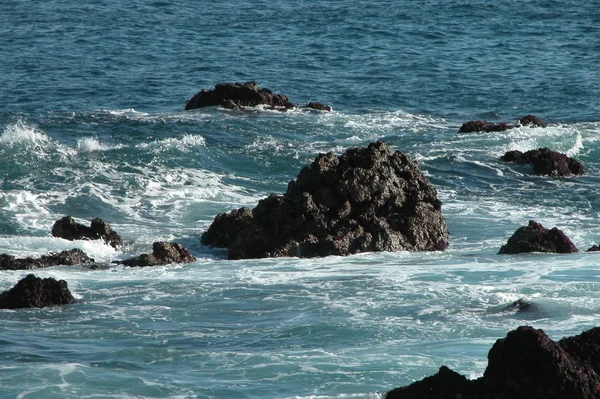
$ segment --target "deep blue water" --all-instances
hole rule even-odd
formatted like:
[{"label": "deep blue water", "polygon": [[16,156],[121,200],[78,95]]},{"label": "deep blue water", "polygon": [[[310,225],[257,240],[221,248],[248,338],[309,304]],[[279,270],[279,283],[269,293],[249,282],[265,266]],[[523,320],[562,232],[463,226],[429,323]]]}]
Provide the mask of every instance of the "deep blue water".
[{"label": "deep blue water", "polygon": [[[443,363],[473,379],[483,373],[490,346],[522,323],[543,329],[555,340],[598,325],[600,310],[600,260],[583,250],[600,241],[600,72],[600,4],[596,1],[452,1],[212,2],[0,1],[0,252],[23,257],[78,247],[103,263],[147,252],[157,239],[183,242],[199,260],[193,264],[140,269],[59,267],[36,271],[36,275],[66,279],[79,303],[55,309],[0,311],[0,398],[380,398],[386,391],[436,372]],[[394,148],[411,155],[438,190],[450,231],[450,247],[446,252],[364,254],[345,258],[227,261],[225,252],[201,246],[199,238],[217,213],[255,204],[271,192],[282,193],[298,171],[319,153],[363,145],[382,139]],[[259,109],[244,113],[216,108],[183,112],[186,101],[199,90],[223,82],[252,80],[299,103],[318,101],[333,105],[334,113],[276,112]],[[531,219],[563,230],[583,252],[570,255],[495,255],[511,234]],[[498,158],[509,149],[527,150],[544,146],[569,154],[585,164],[586,176],[560,179],[531,176],[527,167],[502,163]],[[96,242],[70,242],[49,236],[53,222],[68,213],[83,223],[101,216],[128,242],[121,251]],[[520,128],[501,133],[458,135],[459,126],[470,119],[505,121],[536,113],[551,125],[547,128]],[[525,316],[499,310],[519,297],[537,302],[542,310]],[[0,290],[9,289],[27,272],[0,272]]]}]

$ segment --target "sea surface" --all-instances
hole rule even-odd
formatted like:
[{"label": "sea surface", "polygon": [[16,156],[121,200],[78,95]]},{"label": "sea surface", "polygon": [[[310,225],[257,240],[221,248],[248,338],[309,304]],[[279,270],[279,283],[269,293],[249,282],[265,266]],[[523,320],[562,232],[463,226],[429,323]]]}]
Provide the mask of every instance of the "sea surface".
[{"label": "sea surface", "polygon": [[[371,0],[215,1],[0,0],[0,252],[24,258],[79,247],[103,265],[98,269],[62,266],[34,271],[37,276],[64,279],[79,302],[65,307],[0,311],[0,398],[144,398],[379,399],[389,390],[433,374],[444,364],[472,379],[483,375],[490,346],[520,324],[542,329],[554,340],[600,325],[600,256],[584,251],[600,241],[600,3],[596,1]],[[283,193],[291,179],[320,153],[367,145],[383,139],[394,149],[410,154],[437,189],[450,230],[450,247],[444,252],[362,254],[346,257],[228,261],[225,250],[201,246],[200,237],[218,213],[244,206],[253,207],[270,193]],[[184,112],[185,103],[197,92],[223,82],[254,81],[301,104],[316,100],[333,106],[333,113],[294,111],[281,113],[259,108],[241,112],[217,107]],[[496,255],[514,231],[531,220],[562,229],[581,251],[575,254]],[[528,150],[546,146],[581,160],[587,170],[583,177],[555,178],[531,175],[531,167],[503,163],[498,158],[509,150]],[[96,216],[108,221],[127,243],[120,251],[100,242],[62,240],[49,234],[54,221],[66,215],[86,224]],[[181,242],[197,257],[196,263],[146,268],[117,267],[110,262],[151,251],[151,243],[161,240]],[[522,127],[499,133],[457,134],[460,125],[468,120],[513,121],[527,114],[536,114],[550,123],[548,129]],[[0,291],[9,289],[29,271],[0,271]],[[504,308],[520,298],[538,305],[533,312],[518,313]]]}]

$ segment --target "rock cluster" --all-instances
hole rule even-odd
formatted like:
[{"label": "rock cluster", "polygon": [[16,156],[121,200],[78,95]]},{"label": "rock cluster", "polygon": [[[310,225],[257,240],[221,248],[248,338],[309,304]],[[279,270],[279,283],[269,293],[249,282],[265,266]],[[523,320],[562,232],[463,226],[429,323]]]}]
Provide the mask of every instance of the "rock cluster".
[{"label": "rock cluster", "polygon": [[578,250],[568,237],[559,229],[555,227],[549,230],[543,227],[540,223],[530,220],[528,226],[520,227],[509,239],[506,245],[500,248],[499,254],[513,254],[533,252],[570,253],[578,252]]},{"label": "rock cluster", "polygon": [[75,299],[69,290],[67,283],[63,280],[56,280],[53,278],[47,278],[43,279],[30,274],[18,282],[14,287],[0,294],[0,309],[6,309],[29,308],[35,307],[39,308],[52,306],[56,306],[74,303]]},{"label": "rock cluster", "polygon": [[105,222],[101,219],[97,218],[93,219],[89,227],[75,222],[71,216],[66,216],[61,219],[56,221],[52,228],[52,236],[70,240],[79,240],[83,239],[92,240],[102,239],[108,244],[116,248],[122,246],[123,242],[120,236]]},{"label": "rock cluster", "polygon": [[182,245],[177,243],[159,242],[155,242],[153,245],[153,250],[152,254],[143,254],[139,256],[122,261],[118,261],[117,263],[127,266],[141,267],[142,266],[155,266],[176,263],[190,263],[196,261],[196,258]]},{"label": "rock cluster", "polygon": [[519,120],[519,123],[513,123],[505,122],[497,123],[479,120],[466,122],[459,128],[459,133],[484,132],[498,132],[508,130],[519,126],[542,127],[547,127],[547,123],[540,118],[534,115],[526,115]]},{"label": "rock cluster", "polygon": [[577,160],[569,157],[565,154],[553,151],[546,147],[528,151],[524,153],[517,150],[507,152],[500,158],[506,162],[513,162],[521,164],[526,164],[528,163],[533,165],[533,173],[539,175],[561,176],[581,175],[585,172],[583,164]]},{"label": "rock cluster", "polygon": [[587,399],[600,398],[600,328],[591,329],[578,336],[565,338],[557,342],[550,339],[543,331],[527,326],[522,326],[506,334],[506,338],[498,340],[488,353],[488,365],[482,378],[472,381],[444,366],[434,375],[405,387],[397,388],[387,393],[385,399],[447,399],[451,398],[472,399],[513,399],[517,398],[540,399],[563,399],[568,398]]},{"label": "rock cluster", "polygon": [[24,270],[42,268],[63,265],[72,265],[89,264],[94,263],[95,259],[88,257],[81,249],[71,249],[73,250],[63,251],[59,253],[52,253],[48,255],[43,255],[39,258],[33,258],[29,257],[25,258],[17,258],[11,255],[5,254],[0,254],[0,270]]},{"label": "rock cluster", "polygon": [[[258,105],[264,105],[272,109],[283,111],[297,107],[284,94],[277,94],[266,88],[261,88],[254,82],[247,82],[245,83],[227,83],[217,84],[214,89],[209,90],[203,89],[191,98],[185,106],[185,110],[189,110],[199,108],[213,106],[220,106],[225,108],[242,110],[246,107],[254,107]],[[331,107],[317,102],[311,102],[306,105],[306,108],[324,111],[331,111]]]},{"label": "rock cluster", "polygon": [[202,237],[202,244],[228,248],[230,259],[290,256],[307,257],[348,254],[375,251],[422,251],[445,250],[448,245],[448,234],[446,222],[441,213],[441,205],[435,188],[420,171],[417,164],[406,154],[392,150],[383,142],[371,143],[367,148],[348,149],[340,157],[332,153],[318,155],[311,165],[303,168],[295,180],[289,182],[286,193],[282,195],[273,194],[259,202],[253,210],[242,208],[226,214],[219,214]]}]

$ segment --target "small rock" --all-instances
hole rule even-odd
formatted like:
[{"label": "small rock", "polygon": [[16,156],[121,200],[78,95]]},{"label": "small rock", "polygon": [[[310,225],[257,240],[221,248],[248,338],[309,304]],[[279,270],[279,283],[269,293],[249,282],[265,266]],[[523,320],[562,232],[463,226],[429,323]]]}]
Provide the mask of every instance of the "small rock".
[{"label": "small rock", "polygon": [[128,266],[138,267],[147,266],[155,266],[176,263],[190,263],[196,261],[196,258],[182,245],[177,243],[159,242],[155,242],[153,245],[153,250],[152,254],[143,254],[137,257],[121,261],[114,262]]},{"label": "small rock", "polygon": [[0,270],[24,270],[42,268],[63,265],[69,265],[91,264],[96,261],[89,257],[80,249],[71,249],[73,250],[63,251],[59,253],[54,253],[47,255],[43,255],[39,258],[33,258],[29,257],[25,258],[17,258],[11,255],[5,254],[0,254]]},{"label": "small rock", "polygon": [[39,308],[69,304],[74,303],[75,299],[69,290],[67,283],[63,280],[56,280],[53,278],[48,278],[42,279],[32,274],[30,274],[21,280],[11,289],[0,294],[0,308],[5,309],[30,308],[34,307]]},{"label": "small rock", "polygon": [[516,150],[506,152],[500,159],[506,162],[513,162],[521,164],[529,163],[533,165],[533,173],[537,175],[546,175],[560,177],[574,175],[581,175],[586,172],[582,163],[573,158],[569,157],[565,154],[553,151],[546,147],[528,151],[524,153],[520,151]]},{"label": "small rock", "polygon": [[506,245],[501,247],[499,254],[514,254],[534,252],[567,253],[571,253],[578,252],[578,250],[568,237],[559,229],[555,227],[549,230],[543,227],[541,224],[530,220],[528,226],[517,229],[513,235],[509,239]]},{"label": "small rock", "polygon": [[96,218],[91,221],[90,227],[85,226],[74,221],[71,216],[66,216],[61,219],[56,221],[53,226],[52,231],[52,236],[70,240],[80,240],[84,239],[91,240],[103,239],[108,244],[115,248],[122,246],[123,242],[120,236],[105,222],[102,219]]}]

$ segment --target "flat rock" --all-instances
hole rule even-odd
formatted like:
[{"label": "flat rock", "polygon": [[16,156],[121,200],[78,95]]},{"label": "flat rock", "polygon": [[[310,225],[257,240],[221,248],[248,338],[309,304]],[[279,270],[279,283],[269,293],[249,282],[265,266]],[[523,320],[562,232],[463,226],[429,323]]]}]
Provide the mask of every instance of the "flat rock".
[{"label": "flat rock", "polygon": [[537,149],[531,150],[524,153],[517,150],[506,152],[500,159],[506,162],[513,162],[521,164],[532,164],[533,168],[533,173],[537,175],[546,175],[560,177],[574,175],[581,175],[586,172],[582,163],[575,159],[570,157],[565,154],[553,151],[546,147]]},{"label": "flat rock", "polygon": [[526,115],[520,119],[518,123],[502,122],[498,123],[479,120],[471,121],[465,123],[459,128],[459,133],[484,132],[500,132],[521,126],[540,127],[547,127],[547,123],[540,118],[534,115]]},{"label": "flat rock", "polygon": [[0,254],[0,270],[24,270],[42,268],[64,265],[70,266],[72,265],[91,264],[96,261],[92,258],[88,257],[81,249],[72,249],[67,251],[63,251],[59,253],[52,253],[48,255],[43,255],[39,258],[34,258],[30,257],[24,258],[17,258],[11,255],[5,254]]},{"label": "flat rock", "polygon": [[501,247],[499,254],[514,254],[534,252],[565,253],[571,253],[578,252],[578,250],[568,237],[559,229],[555,227],[551,229],[544,228],[541,224],[530,220],[528,226],[520,227],[509,239],[506,245]]},{"label": "flat rock", "polygon": [[95,240],[102,239],[108,244],[115,248],[122,246],[123,242],[120,236],[105,222],[101,219],[97,218],[93,219],[89,227],[75,222],[71,216],[66,216],[61,219],[56,221],[52,228],[52,236],[70,240]]},{"label": "flat rock", "polygon": [[29,308],[39,308],[69,304],[74,303],[75,299],[69,290],[67,283],[63,280],[57,280],[53,278],[47,278],[43,279],[30,274],[18,282],[14,287],[0,294],[0,309],[6,309]]},{"label": "flat rock", "polygon": [[276,257],[308,257],[334,255],[346,255],[362,252],[385,251],[424,251],[445,250],[448,245],[448,234],[446,222],[441,213],[441,205],[435,188],[420,171],[417,164],[406,154],[392,150],[383,142],[376,142],[365,148],[349,149],[339,156],[332,153],[318,155],[311,165],[303,168],[295,180],[289,182],[287,190],[283,195],[272,195],[260,201],[254,209],[244,208],[217,215],[214,221],[202,237],[202,244],[229,249],[229,259]]},{"label": "flat rock", "polygon": [[203,89],[191,98],[185,106],[185,110],[213,106],[221,106],[225,108],[238,109],[245,107],[254,107],[258,105],[265,105],[277,109],[287,109],[295,107],[295,104],[289,101],[288,97],[282,94],[275,94],[270,90],[265,88],[261,88],[254,82],[247,82],[245,83],[227,83],[217,84],[214,89],[210,90]]},{"label": "flat rock", "polygon": [[196,261],[196,258],[182,245],[177,243],[159,242],[155,242],[153,245],[153,250],[152,254],[143,254],[139,256],[122,261],[117,261],[116,263],[134,267],[150,266],[154,266],[178,263],[190,263]]},{"label": "flat rock", "polygon": [[506,338],[500,339],[493,345],[488,355],[488,365],[482,377],[475,380],[467,380],[464,376],[444,367],[435,375],[401,388],[397,388],[387,393],[385,399],[490,399],[564,399],[568,398],[589,399],[600,397],[600,328],[595,328],[574,337],[565,338],[557,342],[553,341],[541,330],[537,330],[529,326],[522,326],[506,334]]}]

